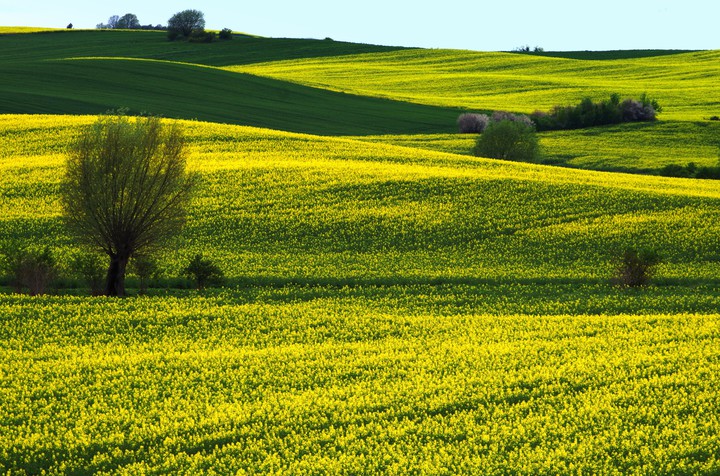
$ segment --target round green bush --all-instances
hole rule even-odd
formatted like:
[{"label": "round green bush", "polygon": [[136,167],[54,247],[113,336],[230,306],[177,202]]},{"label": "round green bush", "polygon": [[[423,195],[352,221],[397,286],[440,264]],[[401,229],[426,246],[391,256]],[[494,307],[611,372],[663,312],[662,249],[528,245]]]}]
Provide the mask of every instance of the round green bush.
[{"label": "round green bush", "polygon": [[476,156],[516,161],[536,161],[539,157],[539,142],[534,127],[523,122],[503,120],[498,122],[491,122],[477,140],[473,151]]}]

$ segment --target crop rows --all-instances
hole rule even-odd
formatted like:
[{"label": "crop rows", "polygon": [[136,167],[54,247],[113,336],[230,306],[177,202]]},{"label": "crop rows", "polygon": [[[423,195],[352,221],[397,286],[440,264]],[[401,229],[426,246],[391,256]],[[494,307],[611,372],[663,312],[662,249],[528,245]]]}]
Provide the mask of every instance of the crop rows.
[{"label": "crop rows", "polygon": [[[559,163],[587,169],[602,170],[655,172],[670,164],[685,165],[692,162],[699,166],[716,166],[720,157],[720,122],[661,121],[654,123],[630,124],[577,130],[545,132],[540,134],[541,160],[551,163]],[[477,136],[476,134],[456,134],[358,136],[359,140],[467,155],[471,155]]]},{"label": "crop rows", "polygon": [[[230,277],[250,281],[254,278],[309,281],[370,280],[486,279],[515,277],[519,279],[609,278],[618,249],[632,245],[653,248],[665,256],[662,275],[670,279],[708,279],[716,273],[718,192],[714,182],[606,174],[501,162],[444,153],[343,139],[331,139],[231,126],[186,122],[192,154],[189,167],[201,174],[202,184],[194,200],[187,229],[180,238],[183,244],[161,256],[171,277],[193,253],[205,252],[218,261]],[[24,240],[52,246],[61,257],[77,252],[61,223],[57,192],[63,162],[62,147],[89,118],[6,116],[0,145],[10,143],[10,153],[0,160],[0,235],[6,240]]]},{"label": "crop rows", "polygon": [[257,295],[252,303],[243,295],[224,294],[202,298],[156,298],[121,301],[65,297],[40,298],[0,297],[0,336],[5,344],[1,350],[0,469],[14,474],[83,472],[129,474],[175,473],[366,474],[545,474],[590,472],[607,474],[708,473],[718,468],[719,434],[720,317],[714,315],[490,316],[447,309],[440,315],[430,307],[398,308],[403,292],[377,299],[337,295],[304,299],[302,288]]},{"label": "crop rows", "polygon": [[[0,293],[0,473],[189,474],[404,474],[711,473],[720,467],[719,330],[717,279],[718,190],[714,182],[610,174],[499,162],[418,148],[185,121],[191,153],[189,167],[202,177],[185,230],[176,244],[158,256],[169,279],[193,253],[204,252],[223,267],[233,289],[200,294],[174,289],[154,289],[151,297],[117,300],[62,295],[34,298]],[[92,117],[46,116],[2,116],[0,124],[0,232],[2,240],[49,244],[61,263],[78,251],[64,230],[57,206],[64,147]],[[652,247],[664,256],[655,287],[622,290],[609,283],[618,248],[632,245]]]},{"label": "crop rows", "polygon": [[486,110],[511,110],[530,113],[536,110],[548,110],[556,105],[574,104],[587,95],[596,100],[606,99],[614,92],[630,97],[636,97],[645,92],[657,99],[664,108],[663,119],[700,120],[719,113],[713,99],[720,93],[716,78],[720,72],[717,50],[626,60],[590,61],[501,53],[462,52],[451,50],[405,50],[395,52],[346,56],[316,60],[310,59],[272,62],[262,64],[227,67],[231,70],[246,72],[356,94],[393,98],[428,104]]}]

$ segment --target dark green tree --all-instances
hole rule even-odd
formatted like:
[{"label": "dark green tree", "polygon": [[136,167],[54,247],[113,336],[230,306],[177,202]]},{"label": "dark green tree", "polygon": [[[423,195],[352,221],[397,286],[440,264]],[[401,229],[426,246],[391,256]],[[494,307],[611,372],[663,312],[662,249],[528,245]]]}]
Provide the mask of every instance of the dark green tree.
[{"label": "dark green tree", "polygon": [[473,151],[476,156],[517,161],[536,161],[539,156],[539,142],[534,127],[524,122],[505,120],[497,122],[491,122],[476,141],[476,145]]},{"label": "dark green tree", "polygon": [[185,223],[186,211],[195,178],[186,172],[186,150],[183,134],[178,124],[165,125],[156,117],[131,119],[117,115],[102,117],[85,129],[71,147],[61,188],[61,198],[66,222],[78,239],[109,256],[109,265],[106,277],[105,294],[109,296],[124,296],[126,267],[131,257],[160,244],[177,234]]},{"label": "dark green tree", "polygon": [[131,13],[128,13],[123,16],[119,18],[116,24],[115,29],[139,29],[141,25],[136,15]]},{"label": "dark green tree", "polygon": [[190,9],[175,13],[168,21],[168,33],[171,38],[173,34],[176,36],[182,36],[186,38],[190,37],[192,32],[198,30],[204,30],[205,24],[204,15],[201,11]]},{"label": "dark green tree", "polygon": [[183,275],[193,280],[197,289],[203,289],[209,286],[220,286],[224,281],[224,274],[220,268],[212,261],[208,258],[204,258],[202,254],[196,254],[186,267],[182,271]]}]

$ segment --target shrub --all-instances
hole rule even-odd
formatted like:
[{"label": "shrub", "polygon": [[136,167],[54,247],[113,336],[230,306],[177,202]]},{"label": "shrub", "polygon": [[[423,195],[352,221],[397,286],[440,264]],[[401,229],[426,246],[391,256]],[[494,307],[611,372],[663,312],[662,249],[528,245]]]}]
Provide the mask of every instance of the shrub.
[{"label": "shrub", "polygon": [[199,30],[193,30],[189,36],[188,41],[195,43],[210,43],[216,40],[216,33],[207,31],[198,29]]},{"label": "shrub", "polygon": [[708,179],[712,179],[716,180],[720,179],[720,165],[716,166],[698,166],[693,161],[684,166],[677,164],[668,164],[659,170],[659,175],[665,176],[689,178]]},{"label": "shrub", "polygon": [[660,258],[655,252],[647,250],[636,250],[631,248],[624,251],[621,262],[616,271],[616,277],[617,283],[623,286],[632,287],[644,286],[648,284],[652,275],[654,266],[660,262]]},{"label": "shrub", "polygon": [[221,286],[224,281],[224,275],[221,269],[209,259],[204,258],[201,254],[196,254],[187,266],[182,270],[182,274],[192,280],[193,280],[197,289],[203,289],[209,286]]},{"label": "shrub", "polygon": [[523,114],[516,114],[504,111],[495,111],[490,118],[491,122],[499,122],[504,121],[519,122],[531,127],[535,127],[533,121],[527,116]]},{"label": "shrub", "polygon": [[131,262],[133,271],[139,279],[139,294],[146,294],[148,289],[149,281],[154,278],[157,277],[159,270],[157,263],[153,258],[147,255],[136,255]]},{"label": "shrub", "polygon": [[172,29],[168,29],[167,33],[167,37],[169,41],[173,41],[180,37],[180,32],[177,30]]},{"label": "shrub", "polygon": [[459,116],[457,122],[460,133],[482,133],[486,128],[490,121],[490,119],[486,114],[464,113]]},{"label": "shrub", "polygon": [[530,116],[539,131],[547,130],[574,129],[636,121],[648,121],[655,120],[656,116],[662,109],[656,101],[643,94],[639,100],[629,99],[621,102],[619,94],[615,93],[610,96],[609,100],[594,103],[591,98],[583,98],[576,106],[556,106],[548,113],[536,111]]},{"label": "shrub", "polygon": [[27,288],[31,296],[39,295],[46,293],[57,274],[56,264],[49,247],[44,248],[28,247],[12,247],[4,251],[5,256],[4,265],[5,271],[10,274],[14,290],[19,293],[24,289]]},{"label": "shrub", "polygon": [[624,122],[647,121],[652,121],[656,119],[656,112],[651,104],[644,104],[640,101],[632,99],[626,99],[621,105],[622,118]]},{"label": "shrub", "polygon": [[698,167],[695,173],[695,178],[704,179],[713,179],[717,180],[720,179],[720,166],[711,167],[709,166],[701,166],[703,167]]},{"label": "shrub", "polygon": [[83,253],[77,255],[71,262],[71,269],[89,286],[91,295],[96,296],[102,295],[105,282],[106,273],[105,264],[100,256],[94,253]]},{"label": "shrub", "polygon": [[478,137],[474,151],[474,155],[506,160],[527,161],[536,161],[539,157],[539,143],[534,128],[524,122],[516,122],[508,120],[503,120],[499,122],[491,122],[483,134]]},{"label": "shrub", "polygon": [[232,40],[233,38],[233,34],[232,30],[228,28],[223,28],[219,33],[219,39],[224,40]]}]

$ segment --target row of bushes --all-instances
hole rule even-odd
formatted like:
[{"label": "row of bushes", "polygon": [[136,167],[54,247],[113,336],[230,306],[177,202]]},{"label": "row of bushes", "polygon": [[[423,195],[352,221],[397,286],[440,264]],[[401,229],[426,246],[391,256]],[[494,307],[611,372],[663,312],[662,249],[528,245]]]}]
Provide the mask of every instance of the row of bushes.
[{"label": "row of bushes", "polygon": [[[58,267],[49,248],[33,249],[16,250],[14,254],[6,255],[4,265],[5,271],[10,273],[12,286],[15,292],[20,293],[26,290],[32,296],[46,294],[58,276]],[[628,249],[625,250],[615,271],[614,284],[627,287],[638,287],[648,285],[655,266],[660,263],[660,257],[653,251]],[[222,286],[224,282],[224,275],[219,267],[198,253],[181,272],[182,276],[191,279],[197,289]],[[75,276],[81,278],[89,286],[91,295],[100,295],[102,290],[104,271],[95,255],[82,254],[75,257],[70,264]],[[148,282],[157,277],[158,268],[156,263],[148,257],[139,257],[133,260],[133,270],[139,280],[139,292],[144,295],[148,289]]]},{"label": "row of bushes", "polygon": [[[198,43],[210,43],[219,39],[222,40],[230,40],[233,38],[232,29],[224,28],[217,34],[214,32],[207,31],[203,29],[197,29],[192,31],[186,38],[189,42]],[[168,38],[171,42],[184,37],[180,31],[176,30],[168,30]]]},{"label": "row of bushes", "polygon": [[457,122],[460,133],[484,133],[490,124],[505,121],[520,123],[530,127],[535,127],[534,123],[528,116],[521,114],[515,114],[504,111],[495,111],[491,115],[475,113],[464,113],[459,116]]},{"label": "row of bushes", "polygon": [[659,174],[663,176],[676,177],[720,180],[720,164],[716,166],[699,166],[693,162],[691,162],[684,166],[677,164],[670,164],[660,169]]},{"label": "row of bushes", "polygon": [[506,120],[533,125],[537,131],[572,129],[614,124],[625,122],[652,121],[656,119],[658,113],[662,111],[662,107],[653,99],[644,94],[638,100],[630,98],[621,101],[620,95],[615,93],[606,101],[594,102],[589,98],[585,98],[578,104],[574,106],[556,106],[549,112],[536,111],[529,116],[501,111],[495,111],[490,115],[479,113],[464,113],[459,116],[457,122],[460,133],[483,133],[491,123]]},{"label": "row of bushes", "polygon": [[552,111],[548,113],[537,111],[529,116],[535,124],[538,131],[552,130],[574,129],[631,122],[654,121],[663,108],[655,100],[650,98],[644,93],[639,100],[629,98],[622,101],[619,94],[615,93],[610,96],[609,100],[597,102],[593,102],[590,98],[585,98],[578,104],[574,106],[555,106]]},{"label": "row of bushes", "polygon": [[[63,267],[69,274],[68,278],[81,280],[89,289],[90,295],[102,295],[107,270],[101,256],[93,254],[79,254],[69,259],[65,266],[61,266],[49,247],[38,248],[34,247],[20,248],[16,247],[10,250],[5,250],[0,256],[0,272],[7,275],[11,286],[16,293],[27,291],[30,295],[46,294],[56,281],[60,280]],[[180,272],[181,276],[190,280],[197,289],[222,286],[224,282],[224,273],[215,263],[197,253]],[[148,256],[137,256],[131,260],[131,270],[138,279],[140,294],[145,294],[151,280],[159,278],[159,267],[157,262]]]}]

